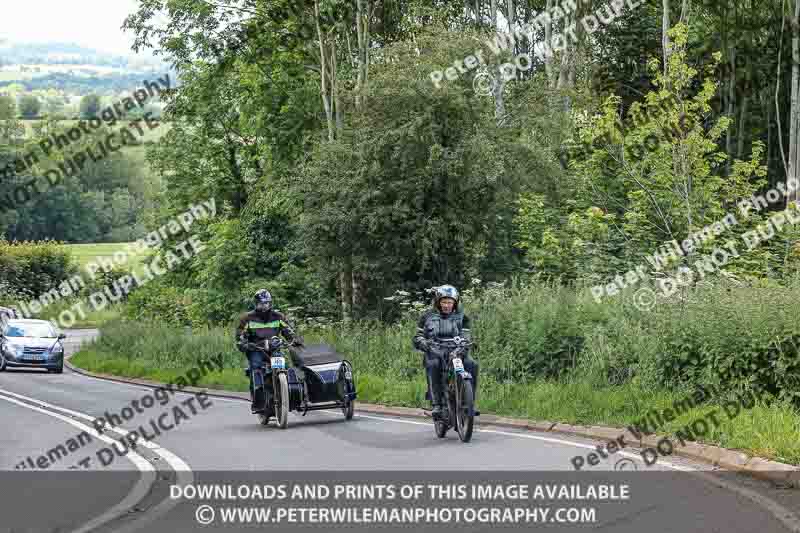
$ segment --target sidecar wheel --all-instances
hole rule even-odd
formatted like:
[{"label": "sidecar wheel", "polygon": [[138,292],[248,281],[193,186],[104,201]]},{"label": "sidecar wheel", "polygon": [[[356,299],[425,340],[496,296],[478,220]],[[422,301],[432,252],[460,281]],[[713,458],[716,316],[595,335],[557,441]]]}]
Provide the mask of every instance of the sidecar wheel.
[{"label": "sidecar wheel", "polygon": [[351,420],[354,415],[354,400],[347,400],[345,405],[342,409],[344,415],[346,420]]}]

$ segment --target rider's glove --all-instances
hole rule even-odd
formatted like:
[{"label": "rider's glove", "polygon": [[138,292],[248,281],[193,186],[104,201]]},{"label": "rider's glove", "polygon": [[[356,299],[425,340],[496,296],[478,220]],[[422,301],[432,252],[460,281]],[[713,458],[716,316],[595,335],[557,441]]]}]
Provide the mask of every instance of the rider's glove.
[{"label": "rider's glove", "polygon": [[240,336],[237,340],[236,344],[238,349],[243,352],[246,351],[247,340],[244,336]]},{"label": "rider's glove", "polygon": [[421,349],[426,352],[430,350],[431,348],[431,341],[427,339],[422,339],[419,343]]}]

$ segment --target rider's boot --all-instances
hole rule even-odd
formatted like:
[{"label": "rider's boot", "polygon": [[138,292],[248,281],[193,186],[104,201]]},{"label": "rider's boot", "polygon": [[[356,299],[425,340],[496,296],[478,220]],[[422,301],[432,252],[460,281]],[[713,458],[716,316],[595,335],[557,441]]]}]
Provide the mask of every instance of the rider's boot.
[{"label": "rider's boot", "polygon": [[251,411],[253,414],[262,413],[265,411],[265,392],[263,387],[258,387],[253,395],[251,407]]},{"label": "rider's boot", "polygon": [[437,420],[442,419],[444,414],[442,395],[441,391],[435,387],[431,387],[432,405],[432,417]]}]

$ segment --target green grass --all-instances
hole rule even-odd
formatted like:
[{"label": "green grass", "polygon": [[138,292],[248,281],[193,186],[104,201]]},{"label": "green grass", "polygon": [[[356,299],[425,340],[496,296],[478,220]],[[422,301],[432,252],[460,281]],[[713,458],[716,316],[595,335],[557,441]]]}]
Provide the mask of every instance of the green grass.
[{"label": "green grass", "polygon": [[[144,122],[140,122],[141,126],[144,133],[141,137],[136,126],[130,126],[133,133],[137,140],[142,142],[153,141],[157,141],[167,133],[171,129],[172,124],[168,122],[161,122],[157,128],[150,130]],[[23,119],[22,122],[26,131],[26,136],[30,138],[34,136],[34,126],[42,121],[40,120],[31,120]],[[78,125],[79,120],[73,119],[66,119],[58,121],[61,126],[67,129]],[[117,122],[113,128],[116,131],[123,127],[130,125],[132,121],[126,120],[122,120]]]},{"label": "green grass", "polygon": [[[203,377],[200,386],[237,391],[247,391],[247,379],[241,371],[245,364],[244,357],[234,349],[230,330],[222,328],[188,331],[159,324],[114,322],[102,327],[103,337],[86,347],[71,360],[77,366],[92,371],[167,382],[182,374],[199,359],[224,354],[224,370]],[[608,425],[622,428],[637,421],[652,409],[662,409],[686,397],[686,393],[675,390],[665,390],[628,383],[614,386],[599,386],[584,379],[541,379],[521,383],[499,382],[490,375],[482,378],[478,400],[483,413],[583,425]],[[394,327],[368,335],[339,330],[334,336],[329,331],[305,332],[306,343],[329,341],[353,363],[360,400],[394,406],[419,407],[426,405],[425,396],[426,384],[419,354],[410,350],[410,337],[414,328]],[[800,465],[800,446],[796,443],[800,430],[800,412],[788,404],[776,402],[769,406],[760,404],[731,420],[720,415],[721,424],[701,440],[705,443],[718,445],[790,464]],[[718,407],[701,404],[659,430],[658,434],[673,433]]]},{"label": "green grass", "polygon": [[[125,249],[130,243],[92,243],[90,244],[72,244],[64,245],[64,247],[75,259],[83,271],[88,264],[98,261],[102,257],[113,261],[113,257],[114,253]],[[130,270],[134,269],[141,265],[147,254],[130,256],[128,262],[121,265],[121,267]]]},{"label": "green grass", "polygon": [[75,323],[69,329],[98,328],[110,321],[118,319],[121,315],[122,311],[120,305],[110,305],[104,309],[95,311],[89,303],[86,298],[71,298],[55,302],[45,308],[36,318],[50,320],[60,326],[59,318],[64,310],[68,310],[77,303],[81,301],[85,316],[81,316],[79,312],[72,311],[75,318]]}]

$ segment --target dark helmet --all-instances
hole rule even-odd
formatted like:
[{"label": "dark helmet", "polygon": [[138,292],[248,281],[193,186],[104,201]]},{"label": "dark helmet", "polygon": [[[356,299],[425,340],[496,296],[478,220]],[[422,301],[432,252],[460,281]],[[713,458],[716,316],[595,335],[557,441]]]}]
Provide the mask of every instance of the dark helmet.
[{"label": "dark helmet", "polygon": [[450,285],[444,285],[439,287],[435,289],[434,303],[434,307],[438,310],[440,310],[439,304],[441,299],[446,298],[450,298],[454,300],[454,311],[458,309],[459,304],[460,300],[460,296],[458,290],[454,287]]},{"label": "dark helmet", "polygon": [[257,312],[264,313],[269,312],[272,308],[272,302],[273,302],[271,293],[265,289],[260,289],[254,296],[255,309]]}]

